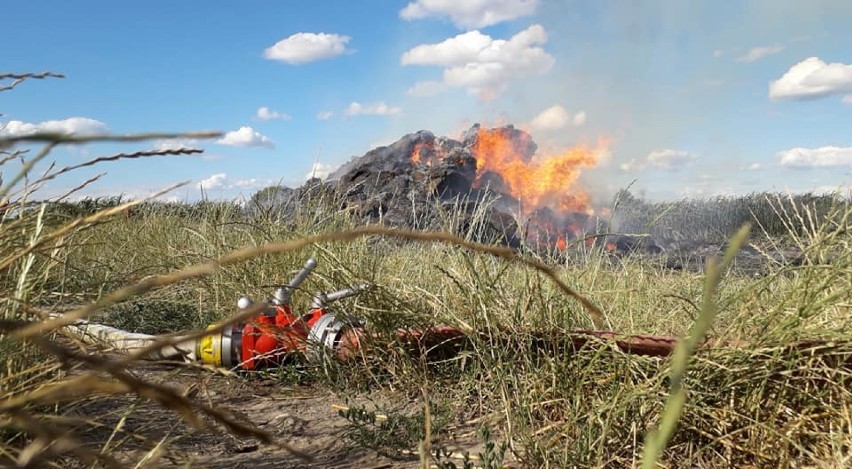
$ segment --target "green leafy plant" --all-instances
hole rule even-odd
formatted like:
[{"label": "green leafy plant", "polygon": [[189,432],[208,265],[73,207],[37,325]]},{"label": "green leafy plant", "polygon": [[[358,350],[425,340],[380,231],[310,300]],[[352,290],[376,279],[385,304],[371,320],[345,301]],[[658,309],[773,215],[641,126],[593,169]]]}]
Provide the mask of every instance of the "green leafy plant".
[{"label": "green leafy plant", "polygon": [[[425,436],[425,424],[426,418],[423,411],[410,415],[394,412],[383,413],[372,410],[367,410],[365,406],[359,405],[351,405],[347,409],[338,411],[339,416],[347,420],[348,424],[342,434],[348,441],[356,447],[370,448],[381,454],[397,457],[415,447]],[[431,414],[432,431],[437,434],[446,423],[437,412],[438,408],[432,405]]]}]

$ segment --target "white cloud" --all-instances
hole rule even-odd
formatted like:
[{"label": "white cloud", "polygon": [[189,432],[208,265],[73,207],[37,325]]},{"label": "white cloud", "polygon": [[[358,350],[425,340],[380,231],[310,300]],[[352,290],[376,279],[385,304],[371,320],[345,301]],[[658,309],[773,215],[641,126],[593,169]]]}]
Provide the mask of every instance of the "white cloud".
[{"label": "white cloud", "polygon": [[848,95],[847,95],[842,98],[842,102],[845,104],[852,105],[852,94]]},{"label": "white cloud", "polygon": [[749,164],[745,168],[746,170],[753,171],[758,170],[762,168],[762,165],[759,163],[755,163],[757,162]]},{"label": "white cloud", "polygon": [[785,99],[799,100],[852,92],[852,65],[837,63],[827,63],[816,57],[810,57],[794,65],[779,79],[770,83],[769,88],[769,97],[774,100]]},{"label": "white cloud", "polygon": [[264,58],[281,61],[292,64],[300,64],[334,57],[347,52],[346,44],[350,41],[350,37],[336,34],[320,33],[308,33],[300,32],[278,42],[264,51]]},{"label": "white cloud", "polygon": [[439,94],[445,90],[447,86],[443,83],[438,81],[423,81],[416,83],[406,91],[408,95],[420,97],[427,97]]},{"label": "white cloud", "polygon": [[469,29],[480,28],[534,14],[539,0],[415,0],[401,10],[399,16],[406,20],[412,20],[433,17],[448,17],[458,28]]},{"label": "white cloud", "polygon": [[334,116],[332,115],[335,114],[331,111],[322,111],[317,114],[316,117],[319,120],[327,120]]},{"label": "white cloud", "polygon": [[736,59],[739,62],[753,62],[769,55],[776,54],[784,50],[784,45],[778,45],[755,47],[749,50],[746,54],[741,56]]},{"label": "white cloud", "polygon": [[309,172],[305,174],[305,180],[308,180],[312,178],[318,178],[324,181],[328,176],[336,167],[332,165],[319,162],[314,163],[314,164]]},{"label": "white cloud", "polygon": [[719,58],[723,56],[724,55],[724,51],[720,49],[717,49],[713,51],[713,57],[715,58]]},{"label": "white cloud", "polygon": [[208,191],[213,190],[219,190],[224,188],[227,177],[226,173],[217,173],[207,178],[202,180],[195,185],[200,190]]},{"label": "white cloud", "polygon": [[782,151],[777,154],[782,166],[792,167],[796,168],[835,167],[852,166],[852,147],[823,146],[818,148],[811,149],[798,147]]},{"label": "white cloud", "polygon": [[[443,67],[443,79],[441,83],[447,87],[462,87],[483,99],[491,99],[503,92],[512,80],[548,72],[555,62],[554,58],[539,46],[547,42],[547,34],[543,26],[536,24],[518,33],[507,40],[495,39],[476,30],[457,35],[440,43],[419,45],[405,52],[401,58],[402,65],[437,66]],[[422,82],[414,85],[413,89],[424,88],[436,88],[434,84],[427,85]]]},{"label": "white cloud", "polygon": [[256,112],[255,118],[262,121],[277,120],[290,120],[292,116],[272,110],[267,107],[260,107]]},{"label": "white cloud", "polygon": [[0,123],[0,137],[16,137],[30,135],[42,132],[56,133],[70,135],[91,135],[107,133],[108,129],[104,123],[93,119],[82,117],[73,117],[63,120],[51,120],[35,124],[14,120],[4,123]]},{"label": "white cloud", "polygon": [[217,144],[229,146],[244,147],[257,147],[274,148],[274,142],[268,137],[261,134],[249,126],[242,126],[237,130],[226,133],[223,138],[216,141]]},{"label": "white cloud", "polygon": [[546,109],[540,113],[531,121],[529,125],[533,130],[540,131],[550,131],[559,130],[569,126],[569,125],[580,126],[584,125],[586,121],[586,115],[585,111],[576,112],[573,116],[563,107],[559,105],[555,105]]},{"label": "white cloud", "polygon": [[662,169],[676,171],[690,164],[694,161],[695,157],[687,152],[668,149],[651,151],[646,159],[650,165]]},{"label": "white cloud", "polygon": [[157,151],[176,150],[186,148],[197,148],[198,140],[196,139],[181,138],[177,139],[163,139],[155,141],[154,150]]},{"label": "white cloud", "polygon": [[530,123],[530,127],[535,130],[542,131],[556,130],[564,128],[568,125],[571,120],[571,117],[566,109],[561,106],[555,105],[546,109],[537,115]]},{"label": "white cloud", "polygon": [[483,52],[487,52],[495,41],[489,36],[475,30],[455,36],[436,44],[423,44],[415,47],[405,52],[400,60],[403,65],[423,65],[458,66],[477,61]]},{"label": "white cloud", "polygon": [[208,191],[219,191],[233,189],[249,189],[258,188],[269,184],[269,181],[260,180],[255,178],[239,179],[232,182],[228,182],[228,177],[226,173],[217,173],[198,182],[196,186],[199,190]]},{"label": "white cloud", "polygon": [[640,160],[632,159],[626,163],[622,163],[619,167],[622,171],[628,172],[645,170],[650,167],[671,171],[678,171],[684,167],[688,166],[696,160],[695,156],[687,152],[683,151],[668,149],[651,151],[644,159]]},{"label": "white cloud", "polygon": [[351,116],[364,115],[387,116],[399,115],[403,111],[398,107],[389,106],[383,102],[372,103],[368,104],[362,104],[358,102],[352,102],[344,111],[345,114]]}]

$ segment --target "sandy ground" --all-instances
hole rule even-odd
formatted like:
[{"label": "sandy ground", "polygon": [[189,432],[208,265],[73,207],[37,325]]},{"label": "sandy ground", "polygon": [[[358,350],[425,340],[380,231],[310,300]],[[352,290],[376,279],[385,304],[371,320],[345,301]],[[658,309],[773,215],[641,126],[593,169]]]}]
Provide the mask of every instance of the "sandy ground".
[{"label": "sandy ground", "polygon": [[[303,459],[281,447],[263,444],[252,438],[232,436],[213,424],[199,429],[193,428],[180,418],[157,404],[130,396],[100,398],[80,403],[65,411],[66,415],[85,418],[106,424],[102,426],[90,425],[79,429],[77,435],[95,448],[104,448],[105,442],[111,440],[107,453],[133,467],[161,440],[167,442],[166,448],[149,467],[234,468],[400,468],[419,467],[417,454],[405,454],[391,458],[377,454],[374,450],[353,447],[341,434],[349,424],[332,405],[350,402],[374,409],[376,404],[392,403],[391,408],[404,410],[407,415],[415,414],[421,405],[417,399],[371,393],[356,395],[338,395],[326,389],[304,386],[286,386],[274,379],[246,378],[242,376],[226,376],[201,370],[161,365],[142,365],[134,369],[134,374],[151,381],[164,383],[198,402],[228,409],[237,420],[252,423],[278,440],[308,455],[311,459]],[[475,455],[481,449],[473,427],[468,428],[461,422],[450,425],[451,433],[464,438],[444,437],[438,444],[453,450],[465,450]],[[110,439],[114,426],[120,422],[123,430]]]}]

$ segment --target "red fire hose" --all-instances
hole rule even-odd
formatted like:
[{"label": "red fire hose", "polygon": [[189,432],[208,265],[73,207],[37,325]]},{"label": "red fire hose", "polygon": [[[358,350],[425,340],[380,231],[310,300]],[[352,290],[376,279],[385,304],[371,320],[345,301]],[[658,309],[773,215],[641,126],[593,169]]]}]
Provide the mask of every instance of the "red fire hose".
[{"label": "red fire hose", "polygon": [[[309,312],[300,316],[293,315],[290,304],[290,296],[316,266],[316,261],[311,258],[289,284],[278,289],[262,313],[246,323],[228,326],[220,333],[205,336],[196,346],[196,359],[212,365],[250,370],[277,366],[295,356],[302,356],[312,361],[326,355],[346,360],[369,353],[373,344],[393,342],[415,354],[422,353],[430,355],[452,356],[476,338],[486,341],[492,345],[518,334],[507,331],[494,337],[481,332],[465,332],[460,329],[444,326],[421,329],[401,329],[391,335],[368,332],[359,321],[344,320],[326,308],[329,302],[354,295],[366,289],[368,285],[361,285],[331,293],[320,293],[315,296]],[[626,353],[650,356],[665,356],[671,353],[676,342],[675,338],[638,335],[626,336],[604,331],[575,330],[570,332],[542,331],[529,334],[532,343],[543,348],[576,350],[593,343],[609,343]],[[241,310],[253,304],[247,297],[237,302]]]}]

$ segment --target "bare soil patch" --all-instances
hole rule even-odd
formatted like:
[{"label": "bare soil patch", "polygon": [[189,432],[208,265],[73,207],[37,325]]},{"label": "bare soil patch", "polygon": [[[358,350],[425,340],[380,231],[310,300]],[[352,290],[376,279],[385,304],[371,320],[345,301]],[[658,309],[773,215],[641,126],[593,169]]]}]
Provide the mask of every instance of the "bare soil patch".
[{"label": "bare soil patch", "polygon": [[[133,466],[142,459],[161,441],[166,443],[150,462],[152,467],[233,468],[399,468],[420,467],[415,446],[409,453],[390,457],[365,448],[356,448],[343,434],[349,422],[331,405],[347,403],[369,409],[378,407],[402,409],[408,414],[416,413],[422,406],[420,400],[380,393],[338,394],[323,386],[287,385],[274,378],[230,376],[170,365],[141,364],[133,368],[133,373],[150,382],[166,384],[198,402],[227,410],[237,420],[253,424],[272,435],[276,440],[309,455],[311,459],[304,459],[280,447],[265,445],[250,437],[235,436],[214,424],[207,423],[201,428],[193,428],[178,415],[154,403],[131,395],[119,397],[94,397],[65,409],[63,414],[88,423],[77,430],[77,437],[95,449],[106,448],[110,455]],[[445,447],[474,454],[482,449],[475,438],[475,428],[468,429],[461,422],[453,427],[453,433],[467,436],[459,439],[445,438],[440,443]]]}]

